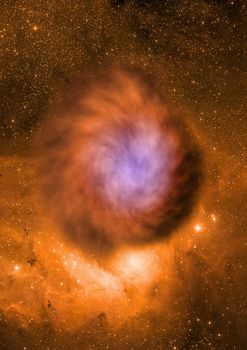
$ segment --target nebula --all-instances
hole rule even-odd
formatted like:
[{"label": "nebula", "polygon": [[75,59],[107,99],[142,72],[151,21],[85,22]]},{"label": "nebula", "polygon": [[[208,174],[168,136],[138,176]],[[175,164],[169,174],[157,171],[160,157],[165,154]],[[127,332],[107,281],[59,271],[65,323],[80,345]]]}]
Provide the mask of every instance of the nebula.
[{"label": "nebula", "polygon": [[91,252],[107,252],[122,245],[137,245],[168,237],[192,210],[201,179],[201,155],[198,147],[182,116],[174,112],[160,92],[143,74],[132,69],[120,68],[97,72],[79,77],[67,88],[53,114],[42,130],[42,145],[39,158],[39,172],[46,199],[52,213],[66,235],[84,250]]}]

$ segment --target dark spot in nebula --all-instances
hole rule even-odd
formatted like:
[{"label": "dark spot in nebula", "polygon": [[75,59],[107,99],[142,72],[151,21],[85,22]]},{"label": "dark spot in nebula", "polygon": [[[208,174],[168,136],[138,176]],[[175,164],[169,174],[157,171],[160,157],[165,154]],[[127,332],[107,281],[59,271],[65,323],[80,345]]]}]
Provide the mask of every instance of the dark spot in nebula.
[{"label": "dark spot in nebula", "polygon": [[37,258],[34,256],[30,258],[27,262],[29,264],[31,265],[29,266],[34,266],[37,261]]},{"label": "dark spot in nebula", "polygon": [[110,4],[113,6],[119,6],[124,5],[126,1],[124,0],[110,0]]},{"label": "dark spot in nebula", "polygon": [[100,324],[102,327],[106,327],[107,325],[107,319],[106,314],[107,313],[103,312],[98,315],[98,319],[100,323]]}]

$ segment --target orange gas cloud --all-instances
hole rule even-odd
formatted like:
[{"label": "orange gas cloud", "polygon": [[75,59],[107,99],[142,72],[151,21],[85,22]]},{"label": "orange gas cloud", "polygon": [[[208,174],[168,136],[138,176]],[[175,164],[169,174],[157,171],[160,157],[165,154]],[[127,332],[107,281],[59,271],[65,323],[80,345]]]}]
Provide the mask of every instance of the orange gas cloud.
[{"label": "orange gas cloud", "polygon": [[43,129],[42,138],[43,147],[40,153],[40,172],[48,204],[64,232],[83,249],[99,253],[111,250],[116,247],[127,244],[132,245],[156,240],[169,234],[181,223],[191,210],[200,179],[200,154],[182,118],[173,114],[164,99],[140,73],[127,70],[111,70],[106,73],[78,79],[68,90],[54,115]]}]

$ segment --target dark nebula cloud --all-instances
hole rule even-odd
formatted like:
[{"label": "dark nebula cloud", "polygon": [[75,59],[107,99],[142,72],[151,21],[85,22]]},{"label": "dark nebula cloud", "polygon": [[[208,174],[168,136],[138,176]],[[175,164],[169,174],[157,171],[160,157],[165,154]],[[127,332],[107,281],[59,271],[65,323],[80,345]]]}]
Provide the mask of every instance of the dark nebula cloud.
[{"label": "dark nebula cloud", "polygon": [[105,251],[123,244],[136,244],[148,242],[168,236],[190,213],[194,203],[201,176],[201,156],[198,148],[182,117],[175,114],[165,100],[149,81],[139,72],[127,69],[108,69],[107,72],[87,75],[79,78],[68,88],[52,117],[43,129],[42,136],[43,144],[40,154],[40,171],[46,197],[52,211],[66,234],[83,248],[90,251]]}]

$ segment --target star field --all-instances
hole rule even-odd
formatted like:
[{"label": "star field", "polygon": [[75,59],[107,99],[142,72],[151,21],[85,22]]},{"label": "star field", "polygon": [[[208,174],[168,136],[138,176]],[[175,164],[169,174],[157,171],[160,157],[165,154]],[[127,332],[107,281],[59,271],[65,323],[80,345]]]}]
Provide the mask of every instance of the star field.
[{"label": "star field", "polygon": [[[246,346],[246,159],[246,113],[247,5],[244,0],[198,0],[194,1],[112,0],[59,1],[7,0],[0,3],[0,233],[0,349],[7,350],[90,350],[112,350],[229,349],[243,350]],[[68,84],[81,72],[111,66],[135,66],[154,80],[169,102],[184,115],[195,136],[204,156],[204,178],[197,205],[191,216],[169,240],[138,249],[124,248],[102,263],[89,258],[62,236],[56,222],[52,220],[40,193],[39,178],[35,170],[36,162],[37,133],[52,114],[54,104]]]}]

